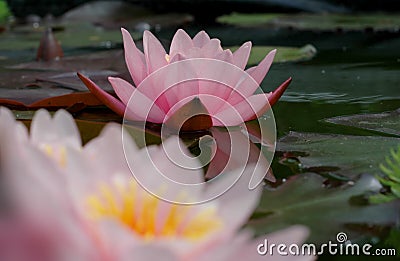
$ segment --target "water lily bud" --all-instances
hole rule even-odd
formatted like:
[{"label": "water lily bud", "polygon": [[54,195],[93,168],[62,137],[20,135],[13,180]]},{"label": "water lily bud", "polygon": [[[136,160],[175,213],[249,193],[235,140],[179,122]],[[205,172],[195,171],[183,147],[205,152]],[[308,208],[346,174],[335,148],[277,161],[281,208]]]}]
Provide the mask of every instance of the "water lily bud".
[{"label": "water lily bud", "polygon": [[59,60],[62,56],[63,58],[63,51],[60,44],[54,35],[51,28],[47,28],[42,37],[40,41],[40,44],[38,49],[37,54],[36,60],[40,61],[44,61]]}]

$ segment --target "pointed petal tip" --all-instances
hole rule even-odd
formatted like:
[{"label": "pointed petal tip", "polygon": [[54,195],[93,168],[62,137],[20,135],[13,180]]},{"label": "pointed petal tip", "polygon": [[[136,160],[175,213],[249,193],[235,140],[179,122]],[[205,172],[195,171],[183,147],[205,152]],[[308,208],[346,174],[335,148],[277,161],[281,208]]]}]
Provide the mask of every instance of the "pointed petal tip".
[{"label": "pointed petal tip", "polygon": [[147,37],[151,37],[151,36],[155,37],[154,36],[149,30],[145,30],[143,33],[143,38]]},{"label": "pointed petal tip", "polygon": [[187,32],[183,29],[181,29],[181,28],[177,30],[175,34],[175,35],[179,35],[182,34],[186,37],[190,39],[191,39],[191,38]]},{"label": "pointed petal tip", "polygon": [[[271,57],[273,58],[268,58],[273,60],[277,52],[277,49],[274,49],[272,50],[268,53],[264,59],[266,59],[267,57]],[[271,62],[272,64],[272,61]]]},{"label": "pointed petal tip", "polygon": [[280,85],[280,86],[276,88],[268,98],[271,107],[272,106],[280,99],[280,98],[286,90],[287,88],[290,84],[292,80],[292,77],[290,77],[285,81]]},{"label": "pointed petal tip", "polygon": [[245,42],[243,45],[250,45],[248,46],[252,47],[252,42],[250,41]]},{"label": "pointed petal tip", "polygon": [[125,109],[125,105],[120,101],[105,91],[96,84],[91,80],[79,72],[77,72],[77,75],[80,79],[86,86],[93,95],[105,105],[115,112],[116,113],[121,116],[124,116]]},{"label": "pointed petal tip", "polygon": [[122,27],[121,26],[121,31],[124,42],[128,39],[132,37],[129,31]]},{"label": "pointed petal tip", "polygon": [[272,56],[274,58],[277,52],[277,49],[274,49],[270,51],[267,55],[268,56]]},{"label": "pointed petal tip", "polygon": [[208,36],[208,35],[205,30],[202,30],[198,32],[195,36],[195,37],[198,36],[202,35],[207,36]]},{"label": "pointed petal tip", "polygon": [[77,76],[83,81],[85,80],[83,79],[87,79],[84,75],[79,72],[77,72]]}]

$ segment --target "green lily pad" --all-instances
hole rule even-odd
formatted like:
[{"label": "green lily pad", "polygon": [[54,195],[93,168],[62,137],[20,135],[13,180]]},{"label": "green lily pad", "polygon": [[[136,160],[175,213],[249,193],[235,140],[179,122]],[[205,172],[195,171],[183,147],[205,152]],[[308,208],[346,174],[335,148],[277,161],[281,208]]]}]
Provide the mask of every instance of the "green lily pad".
[{"label": "green lily pad", "polygon": [[279,14],[246,14],[234,13],[232,14],[219,17],[218,21],[222,23],[248,27],[260,26],[265,27],[275,27],[292,28],[300,30],[332,31],[337,30],[357,31],[371,29],[378,31],[385,30],[396,31],[400,22],[400,17],[396,14],[360,14],[356,15],[340,14],[299,14],[295,15]]},{"label": "green lily pad", "polygon": [[276,14],[267,13],[259,14],[249,14],[233,13],[229,15],[224,15],[217,18],[217,21],[221,23],[234,25],[241,26],[248,26],[250,27],[258,25],[270,23],[281,16],[282,15]]},{"label": "green lily pad", "polygon": [[359,236],[358,232],[350,230],[348,225],[362,224],[375,225],[389,225],[395,223],[399,215],[400,202],[398,201],[391,204],[369,205],[355,205],[349,202],[352,198],[370,192],[379,190],[381,187],[378,181],[370,175],[365,175],[356,181],[354,185],[348,184],[342,187],[332,188],[323,188],[323,178],[314,174],[308,173],[293,177],[275,190],[265,190],[260,203],[255,213],[254,217],[247,225],[254,229],[258,235],[260,235],[295,224],[303,224],[310,228],[311,233],[309,241],[317,244],[322,243],[327,243],[328,240],[336,241],[336,234],[340,232],[345,232],[350,240]]},{"label": "green lily pad", "polygon": [[341,116],[328,119],[325,120],[326,122],[348,126],[369,130],[381,133],[393,135],[400,136],[400,109],[391,112],[387,112],[374,114],[362,114],[346,116]]},{"label": "green lily pad", "polygon": [[291,132],[278,142],[277,151],[298,154],[297,158],[300,164],[300,168],[306,171],[322,169],[322,171],[328,170],[328,175],[333,174],[352,179],[361,174],[367,173],[376,175],[380,173],[379,164],[385,160],[385,156],[390,148],[397,147],[400,142],[400,138],[369,136],[361,136],[343,135],[308,133]]},{"label": "green lily pad", "polygon": [[[255,65],[259,63],[273,49],[278,49],[275,57],[274,62],[296,62],[310,60],[316,55],[317,51],[313,45],[308,44],[304,46],[299,48],[294,47],[272,46],[253,46],[251,52],[248,62],[248,65]],[[240,47],[234,46],[236,47],[227,47],[233,51],[237,50]]]}]

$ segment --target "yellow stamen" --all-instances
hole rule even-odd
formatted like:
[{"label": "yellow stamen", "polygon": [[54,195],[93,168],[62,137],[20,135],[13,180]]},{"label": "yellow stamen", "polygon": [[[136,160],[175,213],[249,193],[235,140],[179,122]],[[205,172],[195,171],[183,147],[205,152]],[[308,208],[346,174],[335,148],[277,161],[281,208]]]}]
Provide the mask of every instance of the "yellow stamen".
[{"label": "yellow stamen", "polygon": [[166,54],[165,55],[165,59],[169,64],[170,60],[170,55]]},{"label": "yellow stamen", "polygon": [[65,146],[55,147],[49,144],[42,144],[40,147],[45,154],[49,157],[54,159],[61,167],[66,167],[67,161],[67,152]]},{"label": "yellow stamen", "polygon": [[[144,191],[139,186],[134,180],[124,183],[116,182],[111,186],[103,184],[99,187],[98,193],[89,196],[86,201],[90,217],[96,220],[107,218],[114,218],[127,226],[135,233],[142,236],[144,240],[151,240],[155,238],[172,237],[190,240],[198,240],[210,234],[218,229],[223,225],[218,215],[215,206],[204,206],[200,205],[188,206],[166,203]],[[164,209],[165,213],[160,214],[161,204]]]}]

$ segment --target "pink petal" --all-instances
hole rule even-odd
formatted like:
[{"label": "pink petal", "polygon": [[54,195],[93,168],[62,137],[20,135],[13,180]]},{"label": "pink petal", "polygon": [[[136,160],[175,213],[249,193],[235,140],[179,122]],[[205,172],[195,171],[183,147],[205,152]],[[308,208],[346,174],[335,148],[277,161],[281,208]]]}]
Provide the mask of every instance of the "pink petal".
[{"label": "pink petal", "polygon": [[137,89],[124,80],[120,78],[109,77],[109,80],[117,94],[128,108],[135,116],[135,120],[146,121],[150,121],[156,123],[162,123],[165,113],[159,108],[155,102],[142,93]]},{"label": "pink petal", "polygon": [[[244,72],[237,67],[231,64],[232,63],[227,63],[221,60],[200,59],[195,61],[193,59],[193,63],[199,79],[199,94],[204,94],[219,97],[221,101],[215,100],[216,103],[224,102],[229,96],[232,92],[234,87],[241,78]],[[228,57],[232,57],[230,51],[223,53]],[[219,106],[218,108],[207,108],[211,111],[218,110]]]},{"label": "pink petal", "polygon": [[[241,168],[247,164],[247,159],[243,155],[248,153],[249,142],[240,131],[225,132],[220,130],[216,128],[212,128],[211,131],[216,143],[216,152],[213,159],[210,163],[205,177],[208,179],[214,178],[215,177],[223,172],[233,171],[233,170]],[[233,150],[233,145],[240,145],[234,148],[241,147],[241,150]]]},{"label": "pink petal", "polygon": [[[188,97],[194,97],[198,92],[198,81],[194,80],[195,81],[189,81],[180,83],[170,88],[165,92],[166,98],[168,102],[170,108],[167,114],[171,114],[170,109],[171,111],[172,107],[175,112],[178,109],[183,106],[183,104],[177,105],[178,103]],[[174,106],[177,108],[173,108]]]},{"label": "pink petal", "polygon": [[275,178],[272,173],[268,170],[270,165],[266,157],[256,145],[250,142],[247,135],[243,134],[241,130],[227,132],[223,132],[213,127],[211,131],[214,138],[217,144],[216,153],[210,164],[206,174],[206,178],[210,179],[223,172],[236,170],[248,165],[248,170],[253,172],[252,173],[249,183],[249,189],[253,189],[259,185],[265,178],[275,183]]},{"label": "pink petal", "polygon": [[17,207],[32,218],[35,217],[41,219],[49,219],[57,213],[63,215],[67,212],[66,203],[67,205],[67,194],[65,190],[65,182],[62,170],[54,160],[46,155],[36,147],[31,144],[19,142],[14,140],[14,135],[12,134],[8,138],[9,142],[13,142],[14,147],[5,153],[2,152],[2,158],[4,154],[4,166],[5,181],[8,187],[13,194]]},{"label": "pink petal", "polygon": [[48,111],[43,109],[39,109],[35,114],[32,121],[31,128],[31,138],[32,142],[39,145],[44,144],[55,144],[55,143],[67,145],[77,149],[81,147],[81,139],[79,131],[72,116],[64,110],[60,110],[55,113],[53,120]]},{"label": "pink petal", "polygon": [[[178,101],[180,97],[184,98],[188,94],[194,93],[197,94],[198,90],[196,80],[190,80],[198,78],[195,70],[199,69],[194,64],[192,67],[192,62],[188,60],[185,60],[181,62],[174,62],[147,77],[138,87],[137,89],[152,100],[167,114],[173,105]],[[179,59],[178,53],[173,59]],[[182,93],[176,93],[182,89]],[[177,86],[179,86],[186,86],[183,88]],[[186,85],[182,82],[188,83]]]},{"label": "pink petal", "polygon": [[56,131],[54,129],[51,118],[49,112],[43,109],[39,109],[35,114],[32,120],[31,126],[30,129],[31,138],[32,142],[36,144],[47,143],[49,139],[51,140],[55,140]]},{"label": "pink petal", "polygon": [[220,60],[224,61],[228,63],[233,63],[233,56],[232,52],[228,49],[223,51],[222,52],[217,54],[214,58]]},{"label": "pink petal", "polygon": [[58,110],[55,114],[53,120],[53,124],[54,124],[59,137],[62,141],[64,139],[65,142],[67,142],[75,148],[79,148],[83,145],[82,144],[80,133],[78,128],[73,118],[69,113],[64,110]]},{"label": "pink petal", "polygon": [[289,79],[284,82],[277,88],[271,93],[269,94],[268,99],[271,106],[273,106],[279,99],[283,94],[291,82],[292,80],[291,76]]},{"label": "pink petal", "polygon": [[125,108],[126,106],[120,101],[114,97],[103,90],[92,81],[78,72],[77,75],[92,93],[98,99],[102,102],[109,108],[119,115],[124,117]]},{"label": "pink petal", "polygon": [[94,162],[102,162],[101,166],[96,173],[88,173],[89,179],[96,178],[92,176],[96,176],[101,177],[102,175],[110,177],[110,173],[129,173],[128,165],[126,163],[122,140],[123,138],[130,139],[132,138],[123,136],[130,135],[126,132],[123,133],[123,128],[121,125],[114,123],[108,123],[103,129],[100,135],[87,143],[84,148],[84,154],[89,156]]},{"label": "pink petal", "polygon": [[[187,149],[185,145],[177,138],[170,138],[165,140],[162,146],[152,146],[153,150],[148,150],[149,155],[153,162],[153,167],[156,168],[168,178],[174,181],[179,182],[185,184],[196,184],[204,182],[203,173],[199,160],[193,157]],[[196,197],[198,195],[191,194],[192,197]]]},{"label": "pink petal", "polygon": [[196,34],[196,35],[193,39],[194,46],[197,47],[201,48],[205,45],[210,41],[210,37],[208,35],[205,31],[200,31],[200,32]]},{"label": "pink petal", "polygon": [[246,67],[249,57],[252,45],[253,44],[249,41],[245,43],[240,47],[240,48],[233,53],[233,64],[234,64],[240,68],[243,69]]},{"label": "pink petal", "polygon": [[251,78],[246,76],[240,81],[238,83],[235,87],[235,91],[231,94],[228,100],[230,104],[234,105],[253,94],[257,89],[263,80],[271,65],[275,56],[276,50],[272,50],[260,63],[258,66],[249,68],[246,72],[251,76]]},{"label": "pink petal", "polygon": [[[226,229],[233,231],[237,231],[238,228],[242,226],[252,213],[258,204],[262,191],[262,186],[258,186],[252,189],[249,188],[249,182],[253,175],[254,168],[253,164],[246,165],[244,164],[234,170],[229,170],[225,172],[221,173],[219,177],[208,182],[206,193],[206,197],[208,197],[222,193],[217,199],[219,206],[218,212],[220,217],[223,218]],[[246,163],[247,158],[240,158],[238,151],[244,151],[244,153],[249,153],[250,145],[248,140],[243,134],[240,139],[240,132],[235,133],[230,133],[234,135],[231,139],[231,143],[230,148],[237,154],[233,156],[239,161]],[[262,173],[266,174],[266,170]],[[242,206],[239,208],[236,206]]]},{"label": "pink petal", "polygon": [[175,34],[172,40],[170,49],[169,53],[171,57],[172,56],[179,52],[183,53],[193,47],[193,43],[191,38],[190,37],[184,30],[180,29],[175,33]]},{"label": "pink petal", "polygon": [[146,67],[144,55],[136,46],[129,32],[123,28],[121,28],[123,39],[125,55],[125,59],[128,69],[135,84],[138,86],[142,80],[146,77]]},{"label": "pink petal", "polygon": [[218,54],[224,51],[222,49],[220,40],[213,38],[215,39],[212,39],[205,45],[201,49],[205,58],[213,58]]},{"label": "pink petal", "polygon": [[258,84],[262,84],[261,83],[269,70],[272,63],[275,55],[276,53],[276,49],[268,53],[268,55],[260,62],[258,66],[257,66],[253,69],[251,68],[248,70],[247,71],[254,79]]},{"label": "pink petal", "polygon": [[[251,94],[255,92],[257,85],[256,85],[251,81],[248,79],[246,79],[240,83],[235,89],[235,91],[231,93],[230,97],[227,99],[230,104],[234,105],[241,101],[246,97],[249,97]],[[270,104],[270,106],[273,106],[279,99],[283,94],[293,79],[290,77],[272,92],[268,93],[268,100]]]},{"label": "pink petal", "polygon": [[190,49],[185,53],[186,59],[193,58],[204,58],[203,51],[198,47],[194,47]]},{"label": "pink petal", "polygon": [[[209,113],[211,115],[215,115],[219,110],[226,102],[223,98],[219,97],[218,98],[218,94],[204,94],[208,92],[203,92],[199,97],[202,103]],[[221,86],[220,84],[209,82],[208,84],[210,89],[211,88],[217,88],[221,89],[222,88],[226,88],[225,86]]]},{"label": "pink petal", "polygon": [[166,54],[165,50],[157,38],[149,31],[145,31],[143,35],[143,44],[145,56],[145,60],[147,65],[147,74],[151,74],[151,73],[168,64],[168,63],[166,59]]},{"label": "pink petal", "polygon": [[129,103],[129,100],[133,93],[135,89],[131,84],[124,80],[120,78],[114,77],[108,77],[108,79],[117,95],[120,99],[125,105]]},{"label": "pink petal", "polygon": [[159,246],[156,244],[146,244],[138,245],[138,244],[133,248],[132,248],[130,252],[128,252],[118,260],[124,261],[137,260],[155,260],[174,261],[179,260],[179,258],[173,250],[166,246]]},{"label": "pink petal", "polygon": [[228,102],[232,105],[234,105],[240,102],[254,94],[255,91],[260,88],[258,83],[248,74],[244,72],[241,79],[237,81],[237,82],[232,91],[227,99]]},{"label": "pink petal", "polygon": [[[135,150],[128,146],[124,146],[127,161],[135,179],[141,184],[144,189],[153,193],[167,201],[190,202],[198,199],[197,195],[201,194],[204,189],[201,183],[196,185],[203,180],[203,175],[202,170],[197,159],[193,158],[184,145],[177,136],[173,136],[159,146],[153,145],[147,147],[139,151]],[[187,193],[191,197],[181,197]],[[165,153],[166,151],[168,155],[168,159]],[[124,144],[128,141],[124,140]],[[185,174],[183,176],[179,174]]]},{"label": "pink petal", "polygon": [[[165,97],[168,103],[168,110],[181,100],[187,97],[195,95],[199,93],[199,84],[197,80],[185,81],[177,84],[169,88],[165,91]],[[185,78],[189,79],[195,76],[193,68],[186,62],[187,65],[185,70],[182,70],[182,66],[176,66],[176,70],[174,71],[171,70],[166,76],[168,79],[172,78],[176,74]],[[188,59],[183,55],[179,53],[173,56],[169,63],[172,63],[182,61]],[[167,80],[163,82],[172,82],[175,80]],[[170,68],[174,68],[171,65]]]},{"label": "pink petal", "polygon": [[188,58],[183,54],[179,52],[178,53],[174,53],[176,54],[170,56],[170,63],[178,62],[184,60]]},{"label": "pink petal", "polygon": [[[220,205],[218,212],[220,217],[224,220],[224,223],[227,229],[236,232],[248,219],[254,211],[258,204],[262,193],[262,186],[259,186],[252,190],[249,189],[249,179],[252,175],[252,171],[248,171],[246,168],[238,180],[228,191],[224,193],[218,198],[218,202]],[[226,173],[227,176],[235,176],[238,174],[232,173]],[[210,186],[214,185],[211,182]],[[222,179],[227,177],[221,177]]]},{"label": "pink petal", "polygon": [[222,110],[218,113],[217,113],[213,119],[214,126],[235,126],[246,121],[251,120],[260,116],[264,114],[270,107],[268,100],[268,94],[258,94],[249,97],[246,99],[233,106],[227,103]]}]

